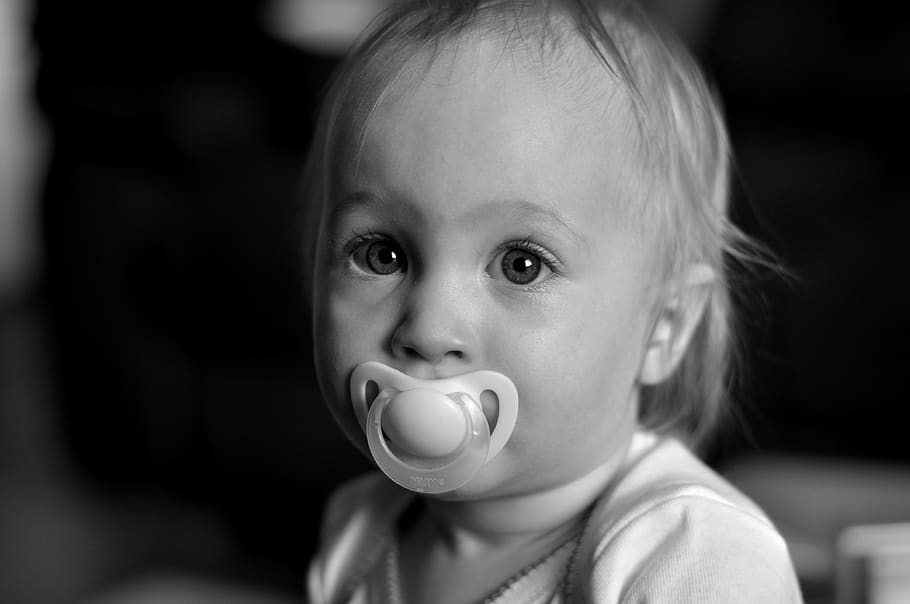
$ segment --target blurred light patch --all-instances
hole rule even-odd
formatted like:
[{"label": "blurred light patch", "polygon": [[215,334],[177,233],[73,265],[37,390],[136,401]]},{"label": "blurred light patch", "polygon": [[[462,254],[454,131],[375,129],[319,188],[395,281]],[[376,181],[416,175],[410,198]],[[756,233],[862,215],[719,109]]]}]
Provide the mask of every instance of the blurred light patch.
[{"label": "blurred light patch", "polygon": [[293,604],[300,601],[262,590],[253,589],[246,585],[201,577],[162,572],[157,574],[151,573],[146,576],[134,579],[117,586],[98,596],[86,600],[80,604],[247,604],[251,603],[264,604]]},{"label": "blurred light patch", "polygon": [[905,604],[910,602],[910,523],[897,524],[861,525],[848,527],[840,535],[837,546],[838,556],[836,591],[836,604]]},{"label": "blurred light patch", "polygon": [[16,293],[26,286],[37,260],[37,247],[32,212],[40,159],[43,146],[41,129],[31,102],[31,82],[34,59],[28,44],[27,2],[23,0],[4,0],[0,5],[0,298]]},{"label": "blurred light patch", "polygon": [[380,11],[392,4],[395,0],[274,0],[268,4],[264,14],[265,28],[275,37],[304,49],[327,55],[336,55],[344,53],[359,34]]}]

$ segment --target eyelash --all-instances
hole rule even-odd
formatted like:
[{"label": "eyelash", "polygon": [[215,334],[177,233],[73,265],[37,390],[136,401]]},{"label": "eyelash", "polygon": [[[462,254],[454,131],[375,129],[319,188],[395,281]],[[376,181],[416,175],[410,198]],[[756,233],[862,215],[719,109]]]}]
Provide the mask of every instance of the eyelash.
[{"label": "eyelash", "polygon": [[[376,233],[370,229],[363,231],[352,229],[350,233],[347,241],[342,247],[339,253],[339,257],[350,265],[354,264],[353,255],[364,246],[377,241],[394,241],[383,235]],[[380,276],[371,274],[357,267],[356,271],[359,277],[370,278]]]},{"label": "eyelash", "polygon": [[520,249],[537,255],[549,268],[555,272],[561,266],[559,260],[547,249],[528,238],[519,240],[509,241],[499,247],[496,253],[497,256],[511,249]]},{"label": "eyelash", "polygon": [[[537,255],[550,271],[549,275],[539,282],[523,286],[515,284],[512,285],[529,291],[539,291],[545,288],[553,277],[560,274],[561,264],[557,257],[548,250],[527,237],[506,242],[497,248],[494,254],[494,260],[510,250],[518,249]],[[364,231],[352,230],[347,243],[343,246],[340,255],[352,263],[351,256],[363,246],[376,241],[394,241],[387,237],[368,229]]]},{"label": "eyelash", "polygon": [[552,280],[560,276],[561,264],[557,257],[546,248],[527,237],[522,239],[509,241],[501,245],[494,254],[494,261],[509,251],[517,249],[531,253],[539,257],[542,263],[549,270],[549,274],[539,281],[525,285],[511,283],[510,287],[520,289],[532,293],[543,292],[552,285]]},{"label": "eyelash", "polygon": [[382,240],[386,238],[379,235],[370,230],[369,229],[363,232],[352,229],[347,242],[342,249],[342,253],[346,256],[348,255],[362,245],[378,240]]}]

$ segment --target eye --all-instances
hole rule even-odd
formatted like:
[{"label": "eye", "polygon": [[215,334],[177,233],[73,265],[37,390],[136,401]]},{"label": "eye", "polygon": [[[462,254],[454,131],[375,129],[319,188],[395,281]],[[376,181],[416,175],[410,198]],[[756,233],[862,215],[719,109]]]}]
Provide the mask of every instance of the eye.
[{"label": "eye", "polygon": [[500,263],[503,275],[510,281],[517,284],[525,285],[534,282],[542,271],[542,260],[536,255],[523,249],[511,249],[504,254]]},{"label": "eye", "polygon": [[530,285],[540,281],[550,274],[552,261],[544,249],[537,249],[536,245],[524,240],[523,242],[511,243],[497,256],[487,269],[487,273],[494,278],[503,278],[513,284],[518,285]]},{"label": "eye", "polygon": [[400,247],[393,242],[382,239],[374,239],[366,241],[352,252],[351,258],[359,268],[367,272],[380,275],[386,275],[406,271],[407,263],[405,256]]}]

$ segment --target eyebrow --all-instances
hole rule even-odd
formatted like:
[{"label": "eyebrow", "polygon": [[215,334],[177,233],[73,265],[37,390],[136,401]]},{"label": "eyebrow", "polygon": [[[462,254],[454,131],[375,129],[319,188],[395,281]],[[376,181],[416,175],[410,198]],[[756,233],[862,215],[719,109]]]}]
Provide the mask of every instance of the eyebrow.
[{"label": "eyebrow", "polygon": [[[335,225],[347,214],[355,211],[360,208],[375,209],[381,210],[389,204],[383,197],[366,191],[359,191],[343,197],[331,204],[331,208],[329,212],[329,225]],[[403,203],[400,207],[410,218],[417,219],[419,213],[416,207],[409,203]],[[395,204],[397,209],[400,204]]]},{"label": "eyebrow", "polygon": [[497,209],[503,209],[517,218],[527,218],[534,222],[545,223],[549,226],[563,231],[578,243],[587,245],[589,242],[587,237],[574,227],[557,211],[550,207],[522,199],[508,199],[501,201],[492,201],[482,204],[470,212],[469,216],[477,215],[481,217]]},{"label": "eyebrow", "polygon": [[[578,243],[585,245],[589,244],[588,238],[572,225],[557,211],[550,207],[519,198],[484,202],[460,218],[474,221],[495,212],[503,212],[518,219],[524,219],[528,221],[545,223],[549,227],[563,231]],[[330,214],[330,224],[335,222],[343,215],[360,207],[381,207],[388,204],[381,196],[361,191],[343,197],[333,205]],[[405,214],[416,219],[420,213],[418,208],[410,202],[405,201],[395,206],[404,210]]]}]

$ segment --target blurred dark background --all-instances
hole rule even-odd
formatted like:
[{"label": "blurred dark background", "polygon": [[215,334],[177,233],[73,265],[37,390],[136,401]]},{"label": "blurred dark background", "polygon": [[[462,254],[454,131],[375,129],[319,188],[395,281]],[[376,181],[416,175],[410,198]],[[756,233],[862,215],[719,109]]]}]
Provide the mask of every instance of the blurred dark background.
[{"label": "blurred dark background", "polygon": [[[300,208],[295,194],[320,92],[343,50],[345,31],[328,38],[301,2],[83,3],[20,0],[4,27],[18,30],[25,54],[8,54],[8,65],[29,64],[18,81],[33,128],[0,146],[5,159],[28,150],[35,186],[10,188],[4,211],[0,237],[16,237],[0,282],[0,602],[126,601],[137,576],[152,593],[196,595],[183,601],[234,601],[211,585],[230,585],[231,594],[256,592],[250,601],[299,600],[324,497],[338,481],[367,467],[336,430],[319,398],[311,366],[309,324],[301,289]],[[747,370],[738,387],[739,420],[707,457],[765,507],[789,539],[809,602],[833,602],[836,536],[849,524],[910,521],[910,463],[902,375],[910,332],[901,294],[910,283],[903,253],[908,212],[906,107],[910,107],[910,20],[902,4],[841,5],[820,0],[746,2],[648,2],[676,24],[705,66],[723,100],[736,153],[735,218],[742,228],[768,243],[796,278],[760,272],[750,277],[743,331]]]}]

